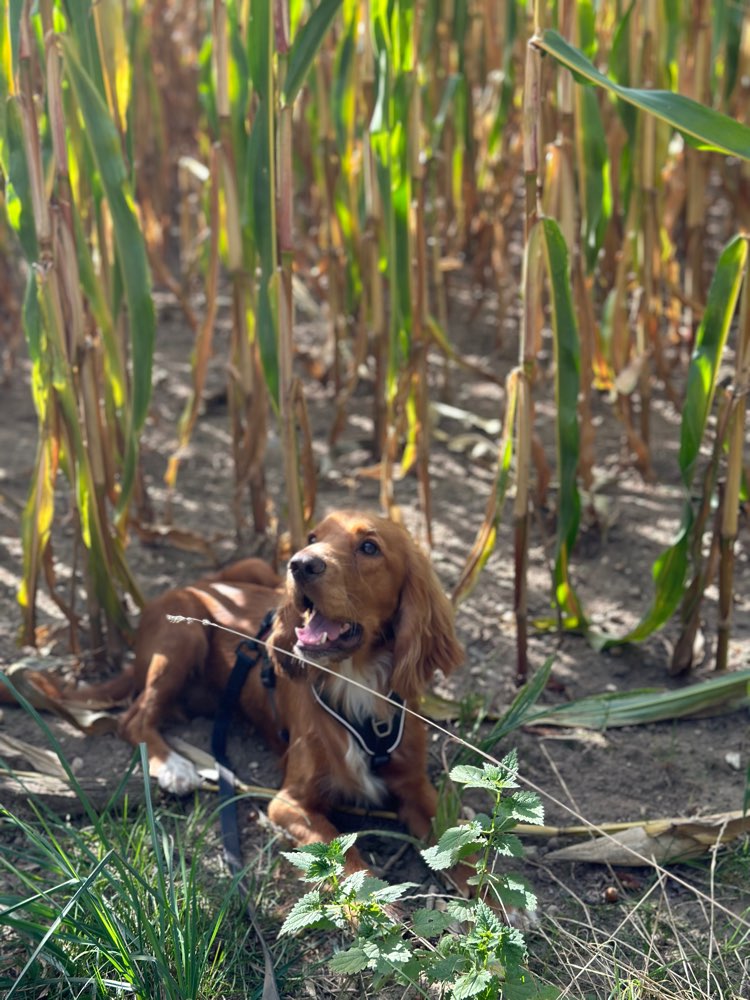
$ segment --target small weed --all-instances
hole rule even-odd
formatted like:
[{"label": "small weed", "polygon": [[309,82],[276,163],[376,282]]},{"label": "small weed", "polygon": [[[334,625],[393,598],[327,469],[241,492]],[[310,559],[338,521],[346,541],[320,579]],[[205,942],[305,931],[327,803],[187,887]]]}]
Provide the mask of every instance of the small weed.
[{"label": "small weed", "polygon": [[477,888],[474,900],[449,899],[444,910],[416,909],[405,927],[395,906],[406,900],[413,884],[388,885],[363,871],[345,876],[345,855],[357,836],[341,836],[331,843],[310,845],[286,855],[313,888],[294,905],[281,931],[287,935],[313,928],[349,929],[354,937],[349,947],[333,956],[329,965],[334,972],[369,976],[375,989],[392,980],[423,992],[428,985],[437,985],[453,1000],[487,1000],[555,997],[558,993],[536,983],[526,967],[526,946],[520,930],[501,919],[493,906],[529,911],[536,907],[535,897],[519,879],[496,870],[497,859],[521,854],[520,840],[510,831],[519,822],[542,823],[542,809],[536,794],[517,790],[517,758],[514,751],[498,764],[484,764],[482,768],[465,765],[454,768],[449,776],[458,784],[491,792],[494,797],[493,812],[446,831],[435,846],[421,852],[432,869],[444,870],[470,862],[475,872],[468,881]]}]

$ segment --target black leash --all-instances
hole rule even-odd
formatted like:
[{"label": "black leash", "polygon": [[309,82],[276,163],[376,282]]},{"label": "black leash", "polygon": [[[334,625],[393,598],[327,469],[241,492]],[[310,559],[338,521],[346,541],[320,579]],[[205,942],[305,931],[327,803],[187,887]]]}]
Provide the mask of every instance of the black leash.
[{"label": "black leash", "polygon": [[238,875],[243,869],[236,796],[235,795],[236,781],[226,750],[230,722],[238,704],[241,692],[251,670],[263,659],[263,683],[270,688],[274,684],[268,679],[275,676],[265,646],[258,641],[264,639],[270,631],[273,623],[274,611],[268,611],[254,639],[245,639],[237,646],[235,662],[226,687],[223,692],[212,730],[211,749],[217,765],[220,803],[220,819],[224,856],[228,867],[245,899],[246,913],[259,941],[264,958],[265,970],[263,1000],[280,1000],[275,980],[272,957],[258,924],[254,909],[249,900],[249,889],[244,879]]}]

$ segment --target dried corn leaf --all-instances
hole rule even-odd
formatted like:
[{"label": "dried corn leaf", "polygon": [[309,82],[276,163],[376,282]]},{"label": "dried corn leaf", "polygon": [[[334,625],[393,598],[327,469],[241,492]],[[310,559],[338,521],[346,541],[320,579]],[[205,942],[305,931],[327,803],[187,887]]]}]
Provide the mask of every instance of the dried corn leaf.
[{"label": "dried corn leaf", "polygon": [[89,735],[99,735],[116,731],[119,724],[118,715],[107,710],[115,706],[110,702],[102,705],[77,703],[73,697],[64,694],[51,671],[40,669],[32,657],[11,665],[6,672],[8,678],[12,683],[11,693],[16,692],[37,710],[49,711],[61,717]]},{"label": "dried corn leaf", "polygon": [[665,864],[699,857],[718,844],[727,843],[750,831],[750,816],[736,811],[689,819],[662,819],[638,824],[604,837],[598,837],[590,841],[569,846],[546,855],[547,861],[579,861],[591,863],[632,866],[652,863]]},{"label": "dried corn leaf", "polygon": [[66,774],[56,754],[51,751],[5,733],[0,732],[0,754],[4,757],[22,757],[32,765],[36,771],[48,776],[64,779]]},{"label": "dried corn leaf", "polygon": [[551,708],[545,708],[523,720],[526,725],[546,725],[601,729],[652,723],[674,719],[708,717],[737,710],[750,704],[750,668],[711,678],[706,681],[676,690],[643,689],[631,692],[601,694],[581,699],[572,703]]},{"label": "dried corn leaf", "polygon": [[183,551],[204,555],[214,566],[218,565],[218,560],[211,543],[203,537],[192,532],[165,525],[151,524],[144,524],[134,520],[132,526],[141,541],[148,546],[168,545]]},{"label": "dried corn leaf", "polygon": [[[8,806],[13,802],[12,810],[16,811],[31,799],[41,799],[51,810],[66,815],[79,815],[87,811],[82,797],[67,781],[57,777],[32,771],[10,771],[0,771],[0,799]],[[110,801],[115,785],[111,777],[76,776],[77,784],[91,807],[99,811]],[[144,799],[143,780],[135,775],[128,780],[125,790],[131,803],[139,803]]]}]

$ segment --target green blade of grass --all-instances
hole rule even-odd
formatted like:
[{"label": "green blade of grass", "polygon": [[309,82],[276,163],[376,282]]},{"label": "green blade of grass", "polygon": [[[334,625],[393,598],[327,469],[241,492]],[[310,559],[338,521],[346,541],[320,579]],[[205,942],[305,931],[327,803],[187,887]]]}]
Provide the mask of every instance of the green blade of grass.
[{"label": "green blade of grass", "polygon": [[683,95],[663,90],[651,90],[627,87],[618,84],[595,68],[586,57],[554,30],[546,30],[541,37],[534,39],[534,44],[543,51],[550,55],[584,80],[604,88],[630,105],[647,112],[666,122],[682,133],[690,143],[701,148],[717,150],[746,159],[750,159],[750,128]]},{"label": "green blade of grass", "polygon": [[47,944],[70,912],[74,910],[80,898],[85,895],[91,884],[95,882],[101,872],[109,863],[112,852],[110,851],[103,857],[84,880],[80,882],[76,891],[66,903],[32,952],[13,985],[6,995],[6,1000],[10,1000],[21,986],[24,978],[29,970],[35,963]]}]

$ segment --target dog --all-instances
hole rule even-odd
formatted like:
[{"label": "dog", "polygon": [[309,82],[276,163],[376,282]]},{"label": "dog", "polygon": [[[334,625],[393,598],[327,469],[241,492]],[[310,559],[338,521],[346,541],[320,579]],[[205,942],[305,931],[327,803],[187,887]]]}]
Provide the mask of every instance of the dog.
[{"label": "dog", "polygon": [[[158,728],[177,706],[205,705],[210,692],[225,688],[233,666],[238,636],[199,622],[208,620],[254,637],[267,613],[274,613],[269,635],[272,676],[255,665],[241,691],[239,707],[281,757],[283,783],[268,807],[269,819],[299,845],[331,840],[338,835],[329,813],[347,803],[374,807],[394,800],[401,822],[421,842],[429,839],[438,796],[427,775],[427,741],[424,723],[400,707],[418,711],[421,696],[436,670],[447,676],[463,661],[463,650],[455,632],[453,612],[430,563],[403,527],[384,518],[354,511],[340,511],[327,515],[308,536],[307,544],[290,559],[285,581],[259,559],[245,559],[189,586],[169,590],[146,605],[137,630],[134,661],[119,677],[81,692],[80,700],[135,696],[121,723],[121,735],[133,744],[146,743],[150,770],[164,790],[183,796],[201,782],[192,764],[168,746]],[[348,873],[367,867],[354,847],[347,855]],[[174,624],[167,616],[199,619],[189,624]]]}]

